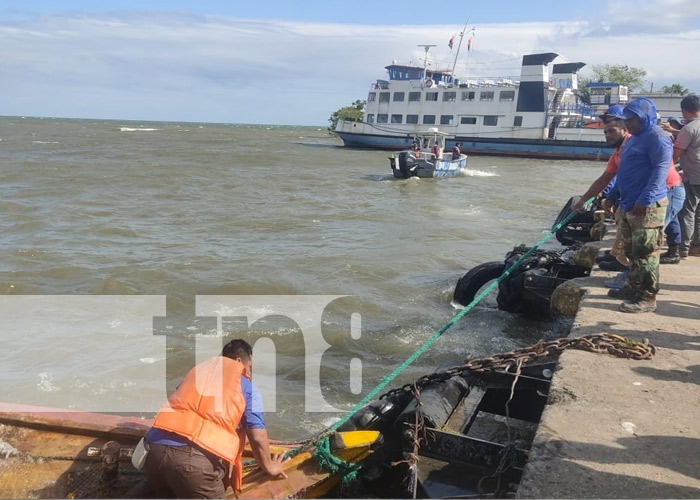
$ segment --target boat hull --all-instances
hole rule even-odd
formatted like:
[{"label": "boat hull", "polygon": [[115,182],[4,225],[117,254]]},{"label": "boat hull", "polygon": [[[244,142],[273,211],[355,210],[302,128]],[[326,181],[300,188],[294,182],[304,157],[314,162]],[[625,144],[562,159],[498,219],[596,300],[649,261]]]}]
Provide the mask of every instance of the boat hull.
[{"label": "boat hull", "polygon": [[[143,481],[143,474],[132,466],[131,457],[138,442],[150,427],[151,421],[147,419],[0,403],[0,498],[105,498],[146,497],[150,495]],[[286,498],[302,496],[312,498],[325,494],[342,479],[320,468],[311,450],[303,450],[285,463],[284,470],[287,477],[273,479],[255,467],[244,470],[243,489],[238,495],[229,490],[230,498]],[[357,462],[364,460],[381,441],[379,433],[374,430],[337,434],[332,447],[333,454],[344,461]],[[106,481],[107,467],[105,457],[115,446],[116,476]],[[296,445],[272,442],[271,452],[278,453],[294,449]],[[247,447],[243,456],[253,457]]]},{"label": "boat hull", "polygon": [[[544,139],[494,138],[481,138],[465,136],[457,136],[453,139],[447,139],[446,144],[449,149],[457,142],[461,142],[461,149],[470,155],[485,155],[550,159],[593,160],[600,161],[606,161],[615,150],[604,143],[599,141],[587,141]],[[342,131],[336,131],[346,147],[370,149],[399,150],[409,149],[414,137],[407,135],[387,135],[358,133]]]},{"label": "boat hull", "polygon": [[407,152],[403,152],[389,157],[393,176],[398,179],[404,179],[413,177],[424,178],[436,178],[455,177],[461,175],[466,168],[467,162],[467,156],[463,155],[459,160],[453,160],[439,159],[430,161],[417,159],[413,158],[411,163],[407,164],[406,157],[411,153]]}]

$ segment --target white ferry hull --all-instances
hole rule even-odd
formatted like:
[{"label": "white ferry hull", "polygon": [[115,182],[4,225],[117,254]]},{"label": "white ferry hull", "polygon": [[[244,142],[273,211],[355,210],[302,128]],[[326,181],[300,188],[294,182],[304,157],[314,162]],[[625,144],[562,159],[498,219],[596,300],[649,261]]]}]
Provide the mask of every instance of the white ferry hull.
[{"label": "white ferry hull", "polygon": [[[460,142],[464,152],[470,155],[486,155],[554,159],[607,160],[615,150],[602,141],[555,140],[547,139],[485,138],[462,136],[457,136],[446,141],[447,148],[451,148],[456,142]],[[386,135],[346,132],[336,130],[337,135],[341,138],[345,146],[358,148],[392,150],[403,150],[408,149],[414,136]]]}]

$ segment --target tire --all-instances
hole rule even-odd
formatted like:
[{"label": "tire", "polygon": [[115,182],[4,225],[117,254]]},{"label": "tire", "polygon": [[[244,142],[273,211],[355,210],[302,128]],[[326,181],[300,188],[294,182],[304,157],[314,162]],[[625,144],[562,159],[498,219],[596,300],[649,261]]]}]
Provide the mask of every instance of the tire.
[{"label": "tire", "polygon": [[489,282],[499,278],[505,270],[505,263],[501,261],[494,261],[480,264],[469,270],[458,282],[455,288],[453,301],[465,306],[472,302],[480,289]]}]

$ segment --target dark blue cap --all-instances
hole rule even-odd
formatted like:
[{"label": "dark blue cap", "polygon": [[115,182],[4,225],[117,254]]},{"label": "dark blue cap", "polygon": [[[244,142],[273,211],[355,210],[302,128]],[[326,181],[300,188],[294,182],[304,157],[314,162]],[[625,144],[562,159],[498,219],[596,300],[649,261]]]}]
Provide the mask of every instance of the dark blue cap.
[{"label": "dark blue cap", "polygon": [[599,116],[600,119],[604,120],[608,118],[621,119],[625,119],[623,112],[623,106],[619,105],[611,105],[605,113]]}]

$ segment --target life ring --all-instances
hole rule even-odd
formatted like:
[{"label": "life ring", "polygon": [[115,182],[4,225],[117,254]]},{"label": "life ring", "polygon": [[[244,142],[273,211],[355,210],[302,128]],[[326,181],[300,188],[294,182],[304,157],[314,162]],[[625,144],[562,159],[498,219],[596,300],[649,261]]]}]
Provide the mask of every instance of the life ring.
[{"label": "life ring", "polygon": [[432,79],[427,79],[425,83],[428,88],[432,87],[434,83]]}]

